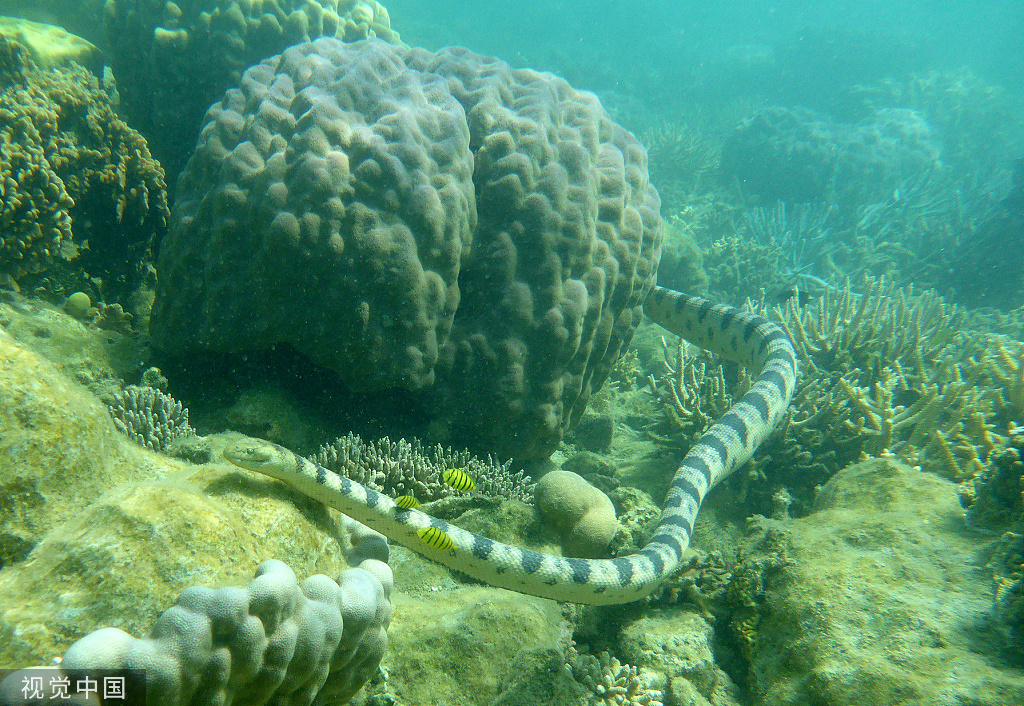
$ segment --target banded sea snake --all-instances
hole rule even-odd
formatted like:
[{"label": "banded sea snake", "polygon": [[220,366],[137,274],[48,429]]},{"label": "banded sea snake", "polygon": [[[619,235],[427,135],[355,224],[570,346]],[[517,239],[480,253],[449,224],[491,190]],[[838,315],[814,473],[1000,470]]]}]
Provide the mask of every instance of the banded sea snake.
[{"label": "banded sea snake", "polygon": [[[647,595],[678,567],[690,539],[700,505],[709,490],[752,456],[785,414],[797,380],[797,359],[789,338],[781,328],[761,316],[656,286],[644,306],[645,313],[661,326],[695,344],[759,372],[747,393],[691,446],[673,477],[663,505],[661,517],[649,542],[636,553],[618,558],[597,560],[559,557],[503,544],[466,531],[414,509],[399,508],[392,499],[323,468],[274,443],[250,438],[233,443],[223,453],[235,465],[283,480],[305,494],[382,533],[389,538],[442,564],[494,586],[557,600],[589,604],[611,604],[635,601]],[[456,546],[443,551],[430,547],[419,538],[416,531],[429,525],[445,531]]]}]

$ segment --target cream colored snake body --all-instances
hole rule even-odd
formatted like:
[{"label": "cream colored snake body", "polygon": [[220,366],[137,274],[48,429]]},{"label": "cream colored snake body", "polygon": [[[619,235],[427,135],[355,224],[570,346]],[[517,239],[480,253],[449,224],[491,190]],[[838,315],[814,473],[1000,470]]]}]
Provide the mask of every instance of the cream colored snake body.
[{"label": "cream colored snake body", "polygon": [[[758,371],[750,390],[691,447],[674,475],[662,507],[662,515],[649,542],[635,554],[612,559],[564,558],[503,544],[466,531],[415,509],[399,508],[392,499],[338,475],[270,442],[250,439],[231,445],[223,454],[236,465],[283,480],[309,496],[332,507],[421,554],[491,585],[557,600],[589,604],[627,603],[646,596],[677,568],[688,545],[701,502],[709,490],[752,456],[785,414],[797,381],[797,358],[786,332],[763,317],[656,286],[645,305],[645,313],[666,329],[703,348]],[[449,535],[455,546],[442,551],[426,544],[416,531],[433,526]]]}]

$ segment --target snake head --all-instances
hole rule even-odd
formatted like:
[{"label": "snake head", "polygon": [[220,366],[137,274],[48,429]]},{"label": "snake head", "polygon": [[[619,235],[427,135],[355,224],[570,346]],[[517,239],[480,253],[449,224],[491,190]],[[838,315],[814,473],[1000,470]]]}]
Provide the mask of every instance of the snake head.
[{"label": "snake head", "polygon": [[229,445],[223,450],[223,455],[226,459],[234,464],[249,470],[266,473],[267,469],[275,465],[280,456],[278,449],[275,445],[265,440],[250,438],[244,438]]}]

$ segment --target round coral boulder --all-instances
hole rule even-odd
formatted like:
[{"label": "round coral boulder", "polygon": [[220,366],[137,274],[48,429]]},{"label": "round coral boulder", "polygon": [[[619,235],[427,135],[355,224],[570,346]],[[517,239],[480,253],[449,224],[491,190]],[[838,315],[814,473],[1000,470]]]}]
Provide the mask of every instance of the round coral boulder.
[{"label": "round coral boulder", "polygon": [[546,473],[538,483],[535,490],[535,502],[543,517],[562,536],[562,550],[568,557],[597,558],[607,555],[608,547],[619,528],[614,507],[607,495],[574,472],[561,470]]},{"label": "round coral boulder", "polygon": [[662,238],[657,192],[648,184],[646,154],[633,135],[613,122],[594,95],[576,91],[563,80],[454,48],[434,53],[373,40],[347,44],[326,38],[296,46],[246,71],[240,86],[210,108],[197,148],[180,179],[170,232],[161,249],[152,331],[157,346],[179,354],[198,349],[237,353],[286,343],[362,391],[405,389],[423,395],[447,439],[523,460],[548,457],[629,342],[654,279]]}]

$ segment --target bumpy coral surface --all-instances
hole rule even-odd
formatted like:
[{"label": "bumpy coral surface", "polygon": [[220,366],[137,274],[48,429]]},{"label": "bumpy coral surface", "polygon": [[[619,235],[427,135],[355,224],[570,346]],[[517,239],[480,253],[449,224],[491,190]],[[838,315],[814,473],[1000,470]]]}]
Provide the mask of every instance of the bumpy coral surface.
[{"label": "bumpy coral surface", "polygon": [[79,279],[93,277],[101,279],[100,294],[111,300],[131,292],[141,282],[151,250],[165,228],[168,215],[163,171],[151,156],[144,139],[115,115],[108,96],[91,73],[78,66],[42,70],[34,67],[27,51],[20,45],[0,37],[0,165],[0,274],[19,279],[25,275],[50,271],[64,261],[75,258]]},{"label": "bumpy coral surface", "polygon": [[658,195],[648,183],[645,151],[632,135],[612,121],[593,95],[575,91],[562,80],[459,50],[434,53],[371,41],[347,45],[327,38],[288,49],[246,72],[241,85],[210,110],[198,147],[179,183],[171,233],[162,246],[152,332],[157,346],[179,352],[200,349],[239,352],[287,343],[361,390],[422,390],[450,440],[525,459],[548,456],[632,337],[660,255],[661,229]]},{"label": "bumpy coral surface", "polygon": [[377,37],[398,42],[386,9],[372,0],[108,0],[104,13],[105,34],[110,47],[111,65],[130,122],[151,140],[155,154],[173,178],[178,174],[193,146],[205,111],[228,88],[237,84],[244,70],[291,45],[325,36],[349,41]]},{"label": "bumpy coral surface", "polygon": [[391,619],[392,572],[386,563],[371,559],[342,573],[337,582],[320,573],[298,584],[294,572],[282,561],[270,560],[257,567],[255,579],[246,588],[226,587],[215,590],[194,586],[185,590],[172,607],[161,615],[148,639],[138,639],[115,627],[97,630],[71,645],[60,667],[65,674],[82,679],[98,669],[145,669],[147,703],[175,706],[211,700],[223,704],[263,704],[270,699],[305,706],[317,699],[324,703],[347,703],[377,668],[387,645],[386,631]]}]

